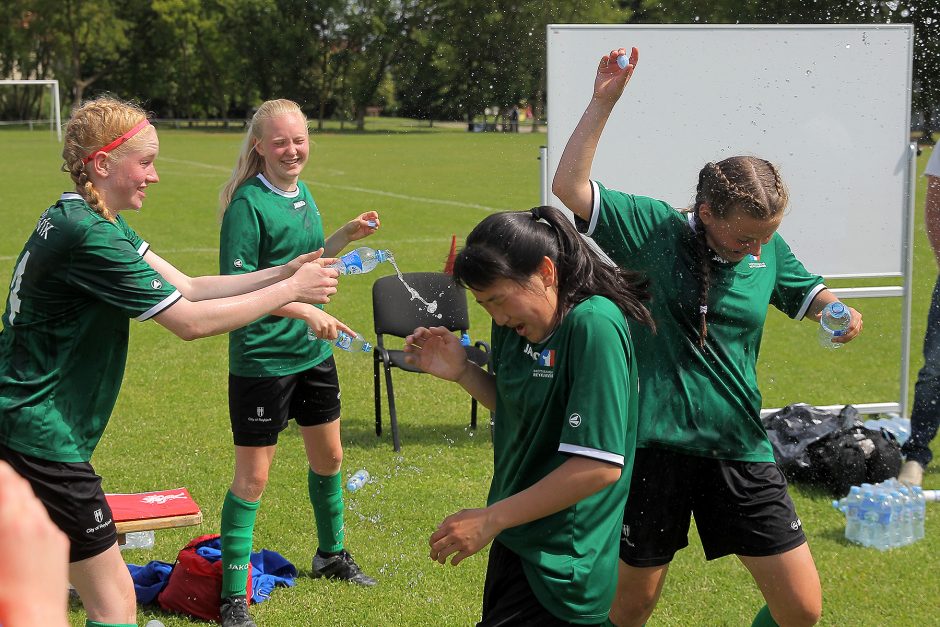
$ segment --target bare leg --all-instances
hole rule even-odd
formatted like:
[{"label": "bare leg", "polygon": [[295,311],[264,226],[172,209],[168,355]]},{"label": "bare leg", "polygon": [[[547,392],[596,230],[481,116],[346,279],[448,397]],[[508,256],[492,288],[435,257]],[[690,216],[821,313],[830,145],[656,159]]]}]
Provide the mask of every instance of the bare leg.
[{"label": "bare leg", "polygon": [[643,625],[650,617],[660,597],[665,580],[669,565],[642,568],[629,566],[620,560],[619,565],[617,590],[610,615],[610,620],[618,627],[638,627]]},{"label": "bare leg", "polygon": [[104,623],[136,624],[136,598],[132,580],[116,543],[104,552],[93,557],[69,564],[69,578],[79,595],[89,619]]},{"label": "bare leg", "polygon": [[340,430],[340,419],[328,423],[300,428],[304,442],[310,469],[319,476],[334,476],[340,470],[343,457]]},{"label": "bare leg", "polygon": [[259,501],[267,484],[270,469],[274,458],[276,447],[272,445],[260,447],[235,446],[235,473],[231,487],[232,493],[239,498],[249,502]]},{"label": "bare leg", "polygon": [[815,625],[820,619],[822,611],[822,599],[820,581],[808,544],[804,544],[785,553],[773,556],[761,557],[738,556],[740,560],[751,573],[763,595],[775,621],[782,627]]}]

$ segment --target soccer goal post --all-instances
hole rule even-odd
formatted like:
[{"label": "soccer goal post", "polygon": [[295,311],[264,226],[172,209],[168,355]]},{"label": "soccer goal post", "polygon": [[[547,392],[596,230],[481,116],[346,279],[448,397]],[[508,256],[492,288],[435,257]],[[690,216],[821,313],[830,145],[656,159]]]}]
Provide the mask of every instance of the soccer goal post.
[{"label": "soccer goal post", "polygon": [[50,107],[50,126],[55,130],[58,142],[62,141],[60,100],[59,85],[58,80],[33,79],[0,79],[0,85],[37,85],[49,87],[52,96]]}]

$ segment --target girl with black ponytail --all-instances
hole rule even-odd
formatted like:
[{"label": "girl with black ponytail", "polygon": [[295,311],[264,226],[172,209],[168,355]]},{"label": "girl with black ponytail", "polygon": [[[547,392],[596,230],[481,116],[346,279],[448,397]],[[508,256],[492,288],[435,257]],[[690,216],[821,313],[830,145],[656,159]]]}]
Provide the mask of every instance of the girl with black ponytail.
[{"label": "girl with black ponytail", "polygon": [[[591,167],[604,126],[638,63],[638,51],[620,48],[600,58],[592,98],[563,153],[553,183],[553,193],[575,213],[577,223],[619,266],[644,273],[651,280],[651,309],[658,331],[655,335],[633,325],[640,376],[640,409],[636,461],[624,522],[618,589],[610,619],[620,627],[644,624],[655,609],[673,554],[686,546],[693,513],[707,560],[734,553],[750,571],[766,600],[753,625],[812,625],[822,613],[819,579],[802,527],[760,420],[761,398],[756,379],[756,362],[768,304],[796,319],[817,319],[825,305],[836,300],[818,275],[807,272],[777,232],[789,198],[778,169],[765,159],[739,155],[702,167],[692,208],[678,212],[665,202],[610,190],[590,179]],[[851,307],[852,325],[839,342],[851,341],[862,329],[861,315]]]},{"label": "girl with black ponytail", "polygon": [[618,545],[633,462],[637,420],[637,372],[629,321],[653,327],[652,318],[643,303],[647,298],[646,283],[638,274],[609,265],[583,240],[562,212],[548,206],[490,215],[474,228],[454,262],[454,280],[468,288],[492,318],[492,375],[468,361],[458,339],[443,327],[418,329],[406,339],[410,362],[440,378],[457,382],[494,413],[494,474],[486,508],[462,510],[446,518],[430,539],[430,557],[443,564],[450,558],[454,566],[491,542],[480,625],[531,624],[545,625],[606,624],[616,585]]}]

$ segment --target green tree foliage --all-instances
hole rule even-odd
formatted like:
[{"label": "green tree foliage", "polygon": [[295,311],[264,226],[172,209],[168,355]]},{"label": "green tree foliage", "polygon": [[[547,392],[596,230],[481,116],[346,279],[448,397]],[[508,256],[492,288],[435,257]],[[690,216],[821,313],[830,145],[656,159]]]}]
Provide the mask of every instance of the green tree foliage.
[{"label": "green tree foliage", "polygon": [[[532,105],[537,120],[544,117],[546,26],[553,23],[914,23],[914,108],[926,113],[928,126],[936,128],[940,121],[931,118],[931,103],[940,103],[940,3],[936,0],[511,0],[100,0],[4,0],[0,5],[0,73],[7,78],[56,78],[69,87],[66,103],[103,90],[142,101],[161,118],[247,117],[261,100],[278,97],[296,99],[319,124],[330,116],[354,121],[363,129],[367,107],[394,103],[401,114],[426,119],[463,119],[472,122],[488,108],[507,108],[520,102]],[[12,90],[0,96],[0,112],[27,111],[37,108],[40,90]]]}]

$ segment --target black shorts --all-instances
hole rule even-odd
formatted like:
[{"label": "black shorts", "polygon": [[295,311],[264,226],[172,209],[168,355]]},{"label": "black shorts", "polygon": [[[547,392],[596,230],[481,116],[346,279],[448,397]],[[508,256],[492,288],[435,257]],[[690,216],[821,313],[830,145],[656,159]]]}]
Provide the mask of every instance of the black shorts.
[{"label": "black shorts", "polygon": [[38,499],[42,502],[54,524],[68,536],[70,543],[69,562],[75,562],[99,555],[117,542],[117,535],[111,512],[101,486],[101,479],[88,462],[71,463],[50,461],[25,455],[0,444],[0,457],[29,482]]},{"label": "black shorts", "polygon": [[339,418],[341,409],[339,382],[334,360],[332,356],[320,364],[302,372],[281,377],[245,377],[229,374],[229,411],[235,446],[270,446],[277,443],[279,433],[286,428],[290,419],[294,419],[299,426],[312,426],[329,423]]},{"label": "black shorts", "polygon": [[[575,624],[564,621],[551,614],[537,599],[530,586],[523,570],[520,557],[494,539],[491,545],[484,587],[482,614],[481,620],[476,627],[567,627]],[[610,625],[608,620],[600,625]]]},{"label": "black shorts", "polygon": [[715,559],[726,555],[765,556],[781,554],[803,544],[806,540],[783,474],[775,463],[730,461],[693,456],[662,449],[637,449],[624,520],[620,557],[628,565],[638,567],[660,566],[669,563],[677,551],[687,546],[690,518],[693,514],[707,560]]}]

